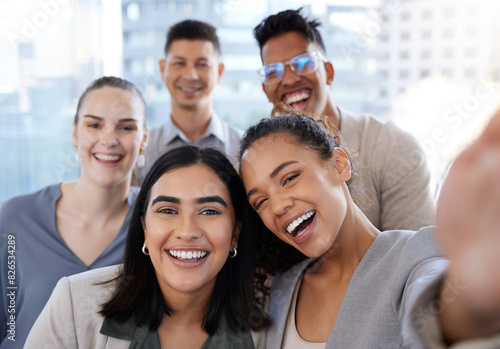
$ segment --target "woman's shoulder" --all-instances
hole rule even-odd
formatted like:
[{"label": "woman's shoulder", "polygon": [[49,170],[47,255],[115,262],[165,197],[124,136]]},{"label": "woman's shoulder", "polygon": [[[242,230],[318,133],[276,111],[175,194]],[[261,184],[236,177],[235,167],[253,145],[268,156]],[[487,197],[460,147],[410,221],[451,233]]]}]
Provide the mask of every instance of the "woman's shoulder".
[{"label": "woman's shoulder", "polygon": [[74,347],[77,342],[79,347],[88,348],[104,348],[109,339],[99,333],[104,318],[99,312],[101,306],[111,295],[114,288],[114,282],[107,282],[119,275],[120,266],[111,266],[61,278],[54,289],[52,294],[31,330],[26,343],[26,348],[43,347]]},{"label": "woman's shoulder", "polygon": [[13,197],[2,203],[0,207],[2,211],[8,211],[17,212],[21,210],[25,210],[28,206],[29,207],[41,204],[47,205],[48,202],[56,201],[61,196],[60,183],[56,184],[53,184],[31,193],[24,194]]},{"label": "woman's shoulder", "polygon": [[0,231],[3,232],[7,231],[6,228],[16,227],[18,223],[24,225],[23,221],[39,221],[40,219],[47,220],[47,216],[54,220],[56,203],[61,196],[60,184],[53,184],[34,192],[13,197],[0,205],[0,224],[2,227]]},{"label": "woman's shoulder", "polygon": [[420,266],[435,261],[439,261],[443,259],[442,253],[437,239],[435,226],[428,226],[417,231],[401,230],[392,230],[381,232],[377,237],[370,247],[362,261],[363,265],[366,270],[381,270],[385,273],[389,272],[393,274],[403,276],[411,272]]},{"label": "woman's shoulder", "polygon": [[99,306],[103,303],[106,302],[113,292],[116,286],[116,278],[120,275],[121,269],[121,265],[115,265],[107,267],[99,268],[61,278],[56,286],[54,293],[65,293],[70,295],[74,307],[81,308],[83,304],[95,304]]},{"label": "woman's shoulder", "polygon": [[57,299],[63,307],[72,307],[72,312],[83,317],[95,317],[100,309],[101,305],[107,301],[112,295],[116,286],[116,277],[120,274],[121,268],[120,264],[96,269],[61,278],[54,289],[51,299]]},{"label": "woman's shoulder", "polygon": [[376,246],[385,246],[393,250],[394,253],[402,253],[407,251],[419,251],[431,249],[436,253],[440,255],[436,232],[436,228],[433,226],[421,227],[418,231],[406,230],[389,230],[381,232],[375,240]]},{"label": "woman's shoulder", "polygon": [[82,287],[96,285],[106,285],[109,281],[114,279],[121,274],[122,266],[123,265],[119,264],[95,269],[72,275],[67,277],[68,283],[71,287]]}]

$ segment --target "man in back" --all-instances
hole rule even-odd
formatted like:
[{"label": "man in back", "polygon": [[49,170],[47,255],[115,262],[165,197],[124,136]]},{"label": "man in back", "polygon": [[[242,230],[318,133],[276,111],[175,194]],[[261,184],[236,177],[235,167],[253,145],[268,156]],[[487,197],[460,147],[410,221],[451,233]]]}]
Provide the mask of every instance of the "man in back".
[{"label": "man in back", "polygon": [[163,80],[171,96],[171,115],[163,125],[151,130],[148,146],[144,153],[145,163],[141,167],[135,166],[133,185],[141,185],[148,170],[157,158],[167,151],[176,147],[188,144],[192,144],[201,147],[213,147],[227,154],[234,166],[240,141],[243,131],[230,126],[219,118],[213,110],[213,89],[219,83],[224,71],[224,65],[220,61],[220,44],[214,27],[204,22],[193,20],[186,20],[176,24],[169,29],[165,49],[165,58],[160,60],[159,65]]},{"label": "man in back", "polygon": [[[358,154],[358,168],[354,170],[359,174],[359,180],[354,191],[357,204],[374,225],[381,230],[400,229],[416,230],[422,226],[434,224],[435,207],[430,186],[430,174],[424,152],[414,137],[400,129],[392,122],[384,123],[369,115],[356,115],[335,105],[330,97],[329,88],[333,81],[335,72],[333,66],[326,58],[325,46],[318,30],[319,22],[305,18],[300,9],[283,11],[264,19],[254,30],[254,35],[259,44],[263,66],[259,71],[264,91],[272,104],[285,103],[295,108],[328,118],[340,131],[342,138],[347,146]],[[362,193],[356,196],[356,189]]]}]

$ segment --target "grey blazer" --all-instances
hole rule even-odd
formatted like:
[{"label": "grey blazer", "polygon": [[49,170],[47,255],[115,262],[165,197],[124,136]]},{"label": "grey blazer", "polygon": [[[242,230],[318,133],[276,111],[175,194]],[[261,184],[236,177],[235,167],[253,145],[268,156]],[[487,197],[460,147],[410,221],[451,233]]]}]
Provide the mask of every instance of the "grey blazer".
[{"label": "grey blazer", "polygon": [[[379,234],[363,257],[352,277],[326,345],[326,349],[358,349],[446,348],[441,337],[436,311],[429,311],[439,290],[448,261],[441,257],[435,239],[434,227],[426,227],[417,232],[405,231],[386,231]],[[285,273],[277,275],[273,282],[270,295],[269,314],[272,324],[267,333],[267,348],[281,348],[287,319],[294,290],[301,276],[314,260],[309,259],[293,267]],[[451,347],[458,349],[500,348],[500,335],[489,338],[459,343]]]}]

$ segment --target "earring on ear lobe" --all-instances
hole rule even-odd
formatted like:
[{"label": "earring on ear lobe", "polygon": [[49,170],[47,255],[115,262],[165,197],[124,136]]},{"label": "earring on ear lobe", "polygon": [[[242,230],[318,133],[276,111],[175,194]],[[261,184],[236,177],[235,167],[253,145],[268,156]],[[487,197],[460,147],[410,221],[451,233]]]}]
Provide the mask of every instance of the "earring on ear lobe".
[{"label": "earring on ear lobe", "polygon": [[142,252],[144,255],[149,256],[149,251],[147,247],[147,243],[145,241],[144,243],[141,250],[142,250]]},{"label": "earring on ear lobe", "polygon": [[75,142],[74,140],[73,145],[76,151],[75,154],[75,159],[79,164],[80,160],[78,152],[78,144],[76,140]]},{"label": "earring on ear lobe", "polygon": [[143,146],[141,146],[139,154],[140,154],[137,159],[137,163],[136,164],[138,168],[143,168],[145,165],[145,156],[143,155],[144,151],[145,150]]},{"label": "earring on ear lobe", "polygon": [[229,255],[229,258],[235,258],[237,255],[237,246],[234,246],[233,248],[233,252],[232,255],[230,251]]}]

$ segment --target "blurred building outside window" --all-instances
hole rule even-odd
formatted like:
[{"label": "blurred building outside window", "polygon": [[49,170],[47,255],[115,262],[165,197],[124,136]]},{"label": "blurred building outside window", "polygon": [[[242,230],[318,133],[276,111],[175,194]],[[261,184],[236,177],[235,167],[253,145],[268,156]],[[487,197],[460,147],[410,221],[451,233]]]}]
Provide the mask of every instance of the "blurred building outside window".
[{"label": "blurred building outside window", "polygon": [[207,21],[218,28],[226,71],[215,93],[215,110],[227,122],[244,129],[268,115],[271,106],[264,94],[256,71],[261,65],[258,47],[251,31],[265,16],[285,9],[302,7],[306,13],[322,22],[320,29],[327,47],[327,55],[335,69],[335,80],[330,92],[335,103],[354,112],[369,112],[385,120],[392,120],[416,136],[426,152],[437,188],[453,156],[476,135],[500,102],[500,42],[497,37],[500,27],[494,13],[499,13],[500,2],[484,0],[419,0],[411,1],[369,0],[50,0],[0,0],[0,148],[4,157],[0,167],[0,203],[13,196],[37,190],[49,184],[76,179],[80,172],[71,139],[72,125],[78,98],[90,82],[103,75],[117,75],[131,81],[141,89],[147,101],[148,126],[159,126],[169,114],[169,95],[158,72],[158,60],[163,57],[166,32],[170,25],[187,18]]}]

